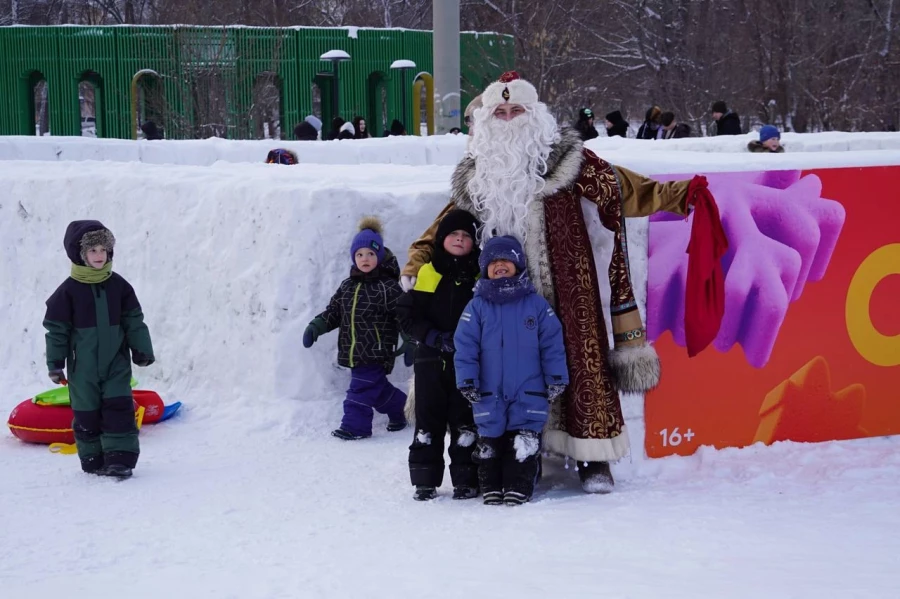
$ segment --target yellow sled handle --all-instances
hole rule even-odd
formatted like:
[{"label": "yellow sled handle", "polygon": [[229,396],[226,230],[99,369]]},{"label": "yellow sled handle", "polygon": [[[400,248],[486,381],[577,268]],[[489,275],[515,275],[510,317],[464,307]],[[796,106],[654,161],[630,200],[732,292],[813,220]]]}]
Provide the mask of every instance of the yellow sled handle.
[{"label": "yellow sled handle", "polygon": [[[72,455],[77,453],[77,449],[75,444],[59,443],[51,443],[48,448],[50,452],[65,455]],[[139,406],[135,413],[135,423],[138,430],[141,428],[145,412],[145,408],[143,406]]]}]

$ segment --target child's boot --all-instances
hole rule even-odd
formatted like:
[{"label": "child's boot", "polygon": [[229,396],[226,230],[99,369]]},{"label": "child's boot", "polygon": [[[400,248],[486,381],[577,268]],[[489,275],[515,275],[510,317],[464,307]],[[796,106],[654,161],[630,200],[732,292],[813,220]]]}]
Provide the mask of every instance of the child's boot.
[{"label": "child's boot", "polygon": [[347,441],[354,440],[358,440],[370,437],[372,435],[359,435],[340,428],[334,430],[331,434],[335,437]]},{"label": "child's boot", "polygon": [[103,456],[100,454],[80,458],[81,465],[83,472],[91,474],[98,474],[104,465]]},{"label": "child's boot", "polygon": [[405,429],[408,425],[407,421],[404,416],[404,418],[396,420],[390,420],[386,427],[388,432],[397,432]]},{"label": "child's boot", "polygon": [[427,501],[432,500],[436,498],[436,488],[427,486],[417,486],[416,491],[413,498],[417,501]]},{"label": "child's boot", "polygon": [[465,486],[458,486],[454,488],[452,499],[456,500],[460,500],[471,499],[477,497],[478,493],[478,489],[473,487]]},{"label": "child's boot", "polygon": [[538,460],[540,449],[540,434],[534,431],[520,430],[508,434],[508,445],[503,457],[503,485],[504,489],[503,502],[510,506],[520,505],[529,501],[533,493],[538,473]]},{"label": "child's boot", "polygon": [[478,476],[483,498],[484,505],[501,505],[503,501],[503,474],[501,456],[501,448],[502,438],[479,437],[472,459],[478,464]]}]

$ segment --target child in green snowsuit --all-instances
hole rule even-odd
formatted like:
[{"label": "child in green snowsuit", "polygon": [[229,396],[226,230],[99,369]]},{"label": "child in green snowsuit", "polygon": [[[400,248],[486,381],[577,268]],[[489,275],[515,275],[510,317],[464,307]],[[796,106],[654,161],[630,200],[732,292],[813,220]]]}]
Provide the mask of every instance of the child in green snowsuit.
[{"label": "child in green snowsuit", "polygon": [[[43,324],[46,329],[46,354],[50,380],[58,384],[68,384],[71,404],[74,414],[73,429],[82,469],[86,472],[121,478],[130,477],[140,454],[131,387],[131,361],[140,366],[148,366],[155,361],[148,329],[144,322],[141,307],[131,285],[121,276],[111,271],[115,237],[99,221],[87,220],[70,222],[65,234],[64,247],[72,263],[71,274],[46,302],[47,310]],[[68,372],[68,382],[63,370],[65,366]]]}]

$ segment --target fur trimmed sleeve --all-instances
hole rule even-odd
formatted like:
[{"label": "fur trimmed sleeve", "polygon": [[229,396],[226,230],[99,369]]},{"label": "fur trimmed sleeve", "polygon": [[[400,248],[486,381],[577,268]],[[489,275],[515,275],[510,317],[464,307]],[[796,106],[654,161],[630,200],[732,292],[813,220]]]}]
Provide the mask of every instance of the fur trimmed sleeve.
[{"label": "fur trimmed sleeve", "polygon": [[401,274],[405,276],[416,276],[420,268],[432,259],[433,245],[439,224],[443,217],[452,210],[456,208],[455,203],[451,201],[440,213],[429,228],[417,239],[412,243],[408,251],[408,262],[404,267]]}]

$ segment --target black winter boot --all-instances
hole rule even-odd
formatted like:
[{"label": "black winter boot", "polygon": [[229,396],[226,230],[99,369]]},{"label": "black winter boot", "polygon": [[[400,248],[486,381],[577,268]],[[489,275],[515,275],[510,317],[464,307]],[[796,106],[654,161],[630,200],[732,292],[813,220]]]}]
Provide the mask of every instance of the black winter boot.
[{"label": "black winter boot", "polygon": [[130,478],[133,474],[133,469],[127,466],[120,464],[108,464],[96,472],[98,475],[112,477],[112,478],[123,479]]},{"label": "black winter boot", "polygon": [[471,499],[477,497],[478,493],[478,489],[476,488],[465,486],[458,486],[454,488],[452,499],[456,500],[460,500]]},{"label": "black winter boot", "polygon": [[608,462],[582,462],[578,464],[579,476],[581,480],[583,489],[586,493],[607,494],[612,493],[614,486],[614,482]]},{"label": "black winter boot", "polygon": [[478,476],[484,504],[489,505],[501,505],[503,500],[503,474],[501,456],[501,449],[503,438],[496,438],[480,437],[477,442],[476,448],[473,454],[473,461],[478,464]]},{"label": "black winter boot", "polygon": [[396,432],[404,430],[408,425],[407,421],[404,419],[401,421],[389,421],[386,428],[388,432]]},{"label": "black winter boot", "polygon": [[335,437],[345,441],[358,440],[367,438],[371,435],[357,435],[339,428],[334,430],[331,434]]},{"label": "black winter boot", "polygon": [[81,459],[81,468],[85,473],[96,474],[104,467],[104,460],[102,455],[94,455]]},{"label": "black winter boot", "polygon": [[417,501],[427,501],[432,500],[436,498],[436,490],[434,487],[422,486],[417,486],[416,491],[413,498]]},{"label": "black winter boot", "polygon": [[538,474],[538,460],[540,453],[540,433],[526,430],[508,432],[504,443],[506,450],[503,456],[503,476],[504,502],[511,505],[518,505],[531,500]]}]

